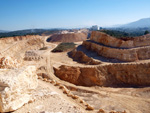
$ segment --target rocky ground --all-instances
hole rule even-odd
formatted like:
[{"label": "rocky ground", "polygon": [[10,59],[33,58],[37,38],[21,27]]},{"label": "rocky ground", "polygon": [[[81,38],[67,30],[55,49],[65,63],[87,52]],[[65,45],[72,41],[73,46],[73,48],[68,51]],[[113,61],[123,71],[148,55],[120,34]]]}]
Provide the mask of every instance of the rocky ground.
[{"label": "rocky ground", "polygon": [[70,99],[68,99],[66,95],[58,88],[49,83],[47,83],[43,81],[39,80],[38,82],[39,84],[38,88],[33,92],[33,98],[35,98],[35,100],[28,104],[26,104],[22,107],[14,112],[15,113],[74,113],[82,113],[86,112],[83,108],[74,102]]}]

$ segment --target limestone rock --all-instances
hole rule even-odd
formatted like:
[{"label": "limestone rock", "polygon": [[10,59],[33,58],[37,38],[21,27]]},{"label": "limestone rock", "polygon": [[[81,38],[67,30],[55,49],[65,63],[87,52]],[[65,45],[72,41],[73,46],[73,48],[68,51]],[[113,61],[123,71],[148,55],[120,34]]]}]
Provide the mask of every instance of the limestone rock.
[{"label": "limestone rock", "polygon": [[133,38],[134,39],[126,40],[127,41],[120,39],[116,38],[104,33],[97,31],[92,31],[91,35],[90,40],[92,40],[99,43],[103,44],[107,46],[116,47],[121,48],[119,47],[124,48],[129,48],[138,47],[149,46],[150,44],[150,34],[145,35]]},{"label": "limestone rock", "polygon": [[14,59],[8,56],[6,57],[4,57],[0,58],[0,68],[7,68],[8,69],[13,68],[17,68],[22,64],[16,59]]},{"label": "limestone rock", "polygon": [[80,69],[76,67],[71,67],[67,66],[69,67],[63,65],[62,66],[61,65],[59,69],[55,68],[54,67],[55,73],[55,75],[61,79],[67,81],[68,81],[74,84],[77,84],[79,75],[80,75]]},{"label": "limestone rock", "polygon": [[36,72],[36,68],[33,66],[30,66],[26,67],[18,69],[0,69],[0,112],[6,112],[13,111],[19,108],[29,101],[30,101],[31,97],[31,91],[35,89],[36,88],[38,84]]},{"label": "limestone rock", "polygon": [[127,86],[135,86],[133,87],[142,86],[150,86],[150,65],[150,61],[149,63],[145,63],[143,64],[139,63],[129,64],[113,64],[103,65],[92,67],[81,67],[65,66],[60,66],[60,67],[56,69],[56,68],[54,69],[55,73],[55,75],[61,79],[77,85],[86,86],[96,86],[94,85],[103,86],[113,86],[117,87]]},{"label": "limestone rock", "polygon": [[74,58],[72,59],[78,62],[81,63],[88,65],[97,65],[102,63],[99,61],[97,61],[89,57],[81,51],[77,51],[76,49],[68,53],[69,57]]},{"label": "limestone rock", "polygon": [[94,68],[86,67],[88,68],[68,66],[62,65],[64,66],[60,66],[59,68],[54,68],[54,71],[55,75],[61,79],[77,85],[89,86],[98,85],[102,85],[106,83],[102,83],[106,81],[105,78],[105,76],[101,76],[99,72],[96,68]]},{"label": "limestone rock", "polygon": [[91,41],[83,41],[82,45],[88,49],[89,50],[94,51],[99,55],[104,57],[109,58],[117,59],[123,61],[128,61],[128,62],[140,60],[150,59],[150,46],[142,47],[127,49],[125,49],[113,48],[102,45]]}]

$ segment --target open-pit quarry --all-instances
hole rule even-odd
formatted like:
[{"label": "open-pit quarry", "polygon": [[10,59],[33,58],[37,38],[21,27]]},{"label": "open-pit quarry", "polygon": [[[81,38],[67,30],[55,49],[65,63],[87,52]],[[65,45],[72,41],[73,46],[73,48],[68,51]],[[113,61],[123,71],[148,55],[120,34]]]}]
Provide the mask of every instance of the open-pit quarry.
[{"label": "open-pit quarry", "polygon": [[76,48],[70,51],[64,52],[57,52],[55,53],[51,52],[57,45],[58,43],[47,42],[48,36],[31,35],[3,38],[0,39],[0,79],[0,112],[27,113],[149,113],[150,109],[150,44],[150,34],[139,37],[135,37],[134,39],[125,41],[94,30],[91,34],[90,39],[78,42],[73,42],[76,44]]}]

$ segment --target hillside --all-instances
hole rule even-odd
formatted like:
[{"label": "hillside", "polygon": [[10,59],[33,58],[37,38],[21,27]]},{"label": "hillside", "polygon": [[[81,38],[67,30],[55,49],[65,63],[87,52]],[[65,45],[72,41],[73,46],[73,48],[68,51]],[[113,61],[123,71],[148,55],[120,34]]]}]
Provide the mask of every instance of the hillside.
[{"label": "hillside", "polygon": [[5,33],[9,31],[1,30],[0,29],[0,33]]},{"label": "hillside", "polygon": [[144,34],[146,30],[149,31],[150,31],[150,18],[144,18],[146,19],[141,19],[137,21],[122,25],[116,27],[106,28],[104,29],[111,30],[112,30],[124,32],[128,33],[129,36],[133,37],[137,36],[141,36],[144,35]]},{"label": "hillside", "polygon": [[40,35],[44,36],[59,32],[61,29],[28,29],[24,30],[20,30],[8,32],[4,31],[6,32],[1,32],[1,29],[0,32],[0,38],[5,37],[21,36],[28,35]]},{"label": "hillside", "polygon": [[150,18],[143,18],[145,19],[141,19],[137,21],[133,22],[120,26],[120,27],[129,28],[139,28],[150,27]]}]

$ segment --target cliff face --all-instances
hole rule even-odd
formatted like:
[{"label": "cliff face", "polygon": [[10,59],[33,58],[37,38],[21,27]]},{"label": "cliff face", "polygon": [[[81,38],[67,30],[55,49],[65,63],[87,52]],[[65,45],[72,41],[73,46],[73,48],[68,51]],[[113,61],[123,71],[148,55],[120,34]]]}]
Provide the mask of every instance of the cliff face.
[{"label": "cliff face", "polygon": [[150,46],[142,47],[133,48],[129,49],[124,49],[114,48],[102,45],[101,45],[98,43],[90,41],[83,41],[82,45],[86,47],[89,50],[97,52],[99,55],[104,57],[117,59],[123,61],[130,61],[128,62],[133,61],[142,60],[149,59],[150,57]]},{"label": "cliff face", "polygon": [[116,38],[101,32],[97,31],[93,31],[91,34],[90,40],[92,40],[96,42],[101,43],[108,46],[122,48],[131,48],[136,47],[149,46],[150,44],[150,34],[148,34],[146,35],[133,38],[133,40],[128,40],[126,41],[119,39]]},{"label": "cliff face", "polygon": [[117,59],[123,61],[134,61],[138,60],[138,56],[136,55],[138,55],[136,50],[134,49],[129,50],[127,49],[122,49],[112,48],[97,44],[98,43],[94,43],[89,41],[84,41],[82,45],[84,46],[89,50],[97,52],[98,54],[99,55],[104,57]]},{"label": "cliff face", "polygon": [[77,85],[90,86],[96,85],[103,86],[150,86],[150,80],[149,82],[150,76],[150,63],[141,64],[141,63],[135,63],[131,64],[110,64],[98,66],[92,67],[77,67],[65,66],[61,66],[58,68],[54,68],[55,74],[55,75],[61,79],[72,83]]}]

